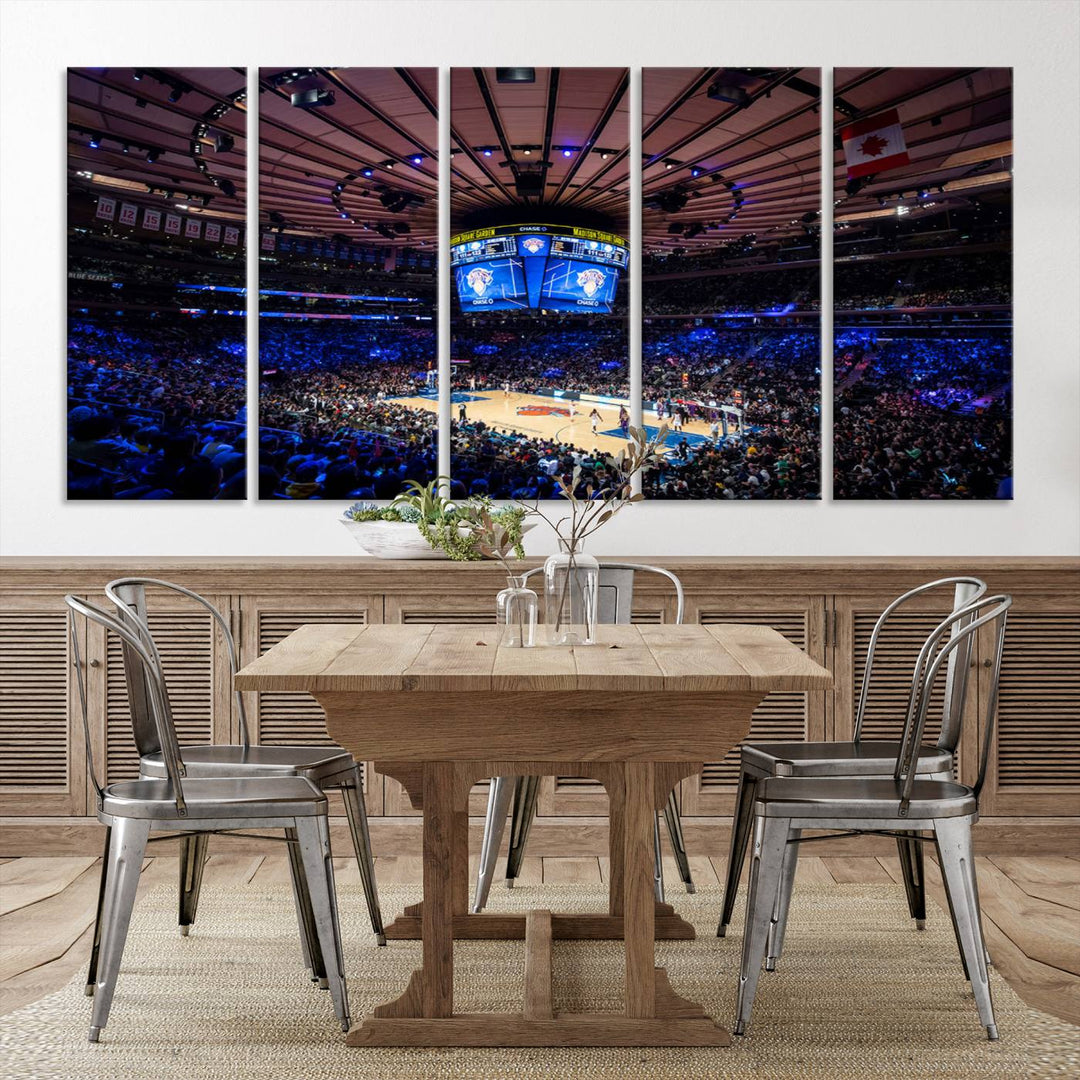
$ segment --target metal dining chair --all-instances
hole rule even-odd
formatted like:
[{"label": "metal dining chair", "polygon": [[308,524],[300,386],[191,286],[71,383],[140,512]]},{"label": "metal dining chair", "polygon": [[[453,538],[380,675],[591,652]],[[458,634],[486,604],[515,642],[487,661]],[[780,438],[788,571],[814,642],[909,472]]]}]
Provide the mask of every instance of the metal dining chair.
[{"label": "metal dining chair", "polygon": [[[184,746],[187,774],[193,778],[298,776],[310,781],[323,791],[341,790],[372,929],[380,946],[386,944],[375,880],[368,825],[359,767],[351,755],[340,746],[251,745],[242,693],[234,691],[239,723],[241,743]],[[123,623],[145,642],[151,635],[148,616],[147,587],[168,590],[187,598],[207,610],[224,638],[231,676],[238,670],[237,649],[227,620],[207,599],[179,584],[152,578],[126,577],[110,582],[104,589]],[[149,709],[147,689],[142,685],[142,668],[128,652],[129,644],[122,645],[132,722],[140,758],[140,778],[161,778],[166,775],[163,757]],[[181,849],[180,868],[179,923],[181,934],[187,935],[196,916],[209,835],[204,833],[184,839]],[[319,953],[317,936],[310,932],[304,935],[304,960],[314,980],[325,983],[326,976]],[[300,866],[295,847],[290,845],[290,870],[295,884]],[[311,929],[311,912],[298,910],[303,925]],[[303,904],[303,891],[294,887],[298,908]]]},{"label": "metal dining chair", "polygon": [[[94,999],[88,1038],[95,1043],[108,1021],[147,844],[153,840],[199,837],[245,830],[283,829],[290,851],[295,850],[299,870],[296,884],[312,917],[312,929],[317,938],[335,1014],[343,1030],[349,1030],[349,1015],[330,845],[326,795],[302,776],[193,778],[189,776],[167,705],[167,694],[160,659],[152,643],[91,602],[67,594],[68,618],[90,778],[95,791],[97,817],[106,827],[98,906],[87,991]],[[154,726],[166,776],[102,785],[95,769],[88,717],[86,677],[79,644],[77,615],[97,624],[120,639],[140,672],[138,684],[146,696],[150,718]],[[164,834],[150,838],[151,830]]]},{"label": "metal dining chair", "polygon": [[[872,682],[876,645],[894,613],[915,598],[941,588],[952,587],[954,613],[984,595],[988,587],[978,577],[960,576],[936,580],[913,588],[890,603],[877,620],[870,637],[851,741],[783,743],[744,743],[741,749],[740,775],[731,834],[723,903],[717,933],[722,938],[731,920],[751,830],[755,795],[759,783],[770,776],[807,777],[886,777],[891,774],[899,746],[897,741],[863,740],[862,733]],[[948,780],[952,778],[953,756],[958,743],[970,661],[971,639],[965,639],[966,644],[949,655],[940,732],[935,746],[920,746],[918,758],[918,778]],[[919,930],[925,926],[926,913],[922,845],[905,835],[896,839],[910,914]],[[797,846],[785,872],[782,887],[790,890],[796,868]]]},{"label": "metal dining chair", "polygon": [[[791,893],[780,887],[785,865],[805,828],[851,835],[901,836],[914,842],[934,842],[966,977],[970,982],[980,1019],[990,1041],[998,1038],[990,991],[970,828],[978,818],[978,799],[985,777],[993,738],[1007,615],[1013,598],[1003,594],[980,599],[952,613],[929,635],[916,663],[909,706],[891,778],[811,777],[769,777],[756,785],[754,809],[754,837],[734,1032],[745,1035],[765,954],[778,957],[782,950]],[[919,780],[919,753],[932,690],[951,657],[970,650],[975,635],[982,626],[992,626],[994,638],[992,670],[983,723],[979,775],[973,787],[947,780]]]},{"label": "metal dining chair", "polygon": [[[536,813],[540,776],[500,776],[491,779],[475,894],[472,911],[478,914],[486,906],[508,813],[512,811],[506,878],[507,887],[511,889],[521,870],[526,840]],[[672,583],[676,596],[676,625],[683,622],[685,603],[683,587],[676,575],[661,567],[604,560],[600,564],[597,615],[598,624],[627,624],[631,623],[634,581],[636,573],[645,572],[660,575]],[[680,875],[688,894],[695,891],[684,840],[677,796],[672,792],[662,812]],[[654,825],[655,869],[654,886],[657,900],[665,899],[658,818]],[[523,576],[524,580],[543,572],[542,566],[529,571]]]}]

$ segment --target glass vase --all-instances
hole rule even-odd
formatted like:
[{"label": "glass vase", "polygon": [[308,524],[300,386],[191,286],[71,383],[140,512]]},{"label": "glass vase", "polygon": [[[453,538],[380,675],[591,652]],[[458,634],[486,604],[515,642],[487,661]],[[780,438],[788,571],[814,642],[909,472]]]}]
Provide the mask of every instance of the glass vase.
[{"label": "glass vase", "polygon": [[510,577],[508,581],[508,586],[496,595],[497,624],[502,627],[501,646],[511,648],[528,648],[534,646],[538,611],[538,596],[533,590],[525,586],[523,577]]},{"label": "glass vase", "polygon": [[560,551],[548,557],[544,566],[545,600],[545,618],[549,645],[590,645],[596,642],[599,571],[599,564],[594,557],[585,553],[580,547],[572,548],[569,542],[560,540]]}]

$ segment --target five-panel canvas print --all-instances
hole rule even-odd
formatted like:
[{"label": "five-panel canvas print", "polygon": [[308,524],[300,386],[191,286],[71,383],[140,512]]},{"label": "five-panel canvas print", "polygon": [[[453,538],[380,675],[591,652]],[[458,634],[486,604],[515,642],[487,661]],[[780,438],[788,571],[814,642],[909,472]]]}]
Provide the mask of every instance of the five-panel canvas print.
[{"label": "five-panel canvas print", "polygon": [[[252,101],[246,68],[70,68],[68,75],[67,497],[72,499],[277,500],[388,500],[439,475],[440,438],[448,440],[450,498],[549,499],[576,468],[582,487],[602,481],[635,424],[663,443],[641,486],[647,500],[983,500],[1012,498],[1012,70],[996,68],[645,68],[640,74],[640,143],[631,151],[632,73],[625,68],[452,68],[447,100],[441,100],[438,68],[260,68]],[[439,250],[439,111],[450,114],[449,246]],[[449,379],[439,382],[438,275],[450,277]],[[248,155],[256,155],[258,233],[248,235]],[[822,455],[823,375],[831,377],[831,456]],[[258,146],[247,144],[248,109],[257,111]],[[631,349],[632,319],[640,317],[640,357]],[[640,282],[631,282],[631,252],[640,246]],[[822,114],[823,86],[832,85],[832,117]]]}]

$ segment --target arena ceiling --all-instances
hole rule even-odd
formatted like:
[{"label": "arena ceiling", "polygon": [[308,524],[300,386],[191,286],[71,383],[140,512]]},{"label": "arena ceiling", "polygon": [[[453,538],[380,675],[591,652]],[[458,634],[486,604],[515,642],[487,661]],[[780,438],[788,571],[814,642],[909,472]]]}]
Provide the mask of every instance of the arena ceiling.
[{"label": "arena ceiling", "polygon": [[[937,216],[951,210],[1007,204],[1012,188],[1012,72],[1006,68],[843,68],[835,71],[834,218],[837,228],[858,230],[901,213],[910,221]],[[897,109],[911,163],[876,174],[861,185],[848,183],[839,131],[854,118],[871,117],[892,107]]]},{"label": "arena ceiling", "polygon": [[[437,152],[437,70],[433,68],[263,68],[259,72],[260,176],[260,223],[345,237],[354,242],[413,247],[436,243],[438,173]],[[305,107],[292,104],[293,95],[330,93],[333,102]]]},{"label": "arena ceiling", "polygon": [[[642,233],[645,251],[706,248],[753,236],[760,242],[803,235],[817,223],[820,199],[820,70],[816,68],[716,68],[645,68],[642,85],[643,140]],[[279,228],[400,246],[435,244],[437,213],[437,73],[435,69],[273,68],[260,70],[260,221]],[[629,229],[629,80],[626,68],[532,68],[533,81],[506,81],[507,73],[531,69],[460,68],[451,71],[452,227],[488,214],[601,214],[620,232]],[[897,212],[897,202],[916,217],[1008,197],[1011,184],[1011,73],[1006,69],[838,69],[835,74],[834,211],[838,225],[857,230]],[[71,184],[155,205],[181,204],[208,216],[242,218],[245,193],[245,75],[242,68],[165,69],[95,68],[69,72],[69,177]],[[895,107],[900,115],[912,164],[876,176],[853,193],[848,189],[839,132],[846,122]],[[293,106],[293,93],[332,92],[333,104]]]},{"label": "arena ceiling", "polygon": [[68,71],[68,155],[69,189],[116,195],[136,204],[165,207],[187,206],[191,212],[225,220],[243,220],[246,190],[246,74],[243,68],[81,68]]}]

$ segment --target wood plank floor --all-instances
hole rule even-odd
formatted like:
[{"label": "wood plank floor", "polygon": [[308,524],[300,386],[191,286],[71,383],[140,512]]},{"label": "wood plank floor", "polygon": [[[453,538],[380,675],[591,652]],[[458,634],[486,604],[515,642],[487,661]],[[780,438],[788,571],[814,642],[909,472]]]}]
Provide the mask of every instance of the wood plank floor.
[{"label": "wood plank floor", "polygon": [[[987,946],[1000,973],[1029,1005],[1080,1025],[1080,860],[1066,857],[993,857],[977,858]],[[99,861],[82,858],[26,858],[0,861],[0,1015],[62,988],[87,962],[98,888]],[[799,883],[901,883],[897,858],[803,856],[798,864]],[[204,872],[205,887],[220,883],[242,886],[289,882],[286,859],[280,856],[211,855]],[[520,883],[603,883],[609,868],[605,858],[525,857]],[[423,879],[421,858],[381,856],[375,860],[379,883],[418,884]],[[140,890],[177,878],[176,858],[152,858],[145,861]],[[693,856],[690,864],[697,883],[722,884],[725,860]],[[944,904],[939,871],[928,859],[928,891],[939,904]],[[352,859],[334,859],[339,881],[359,881],[356,866]],[[682,888],[674,862],[665,858],[665,879],[672,894]]]}]

